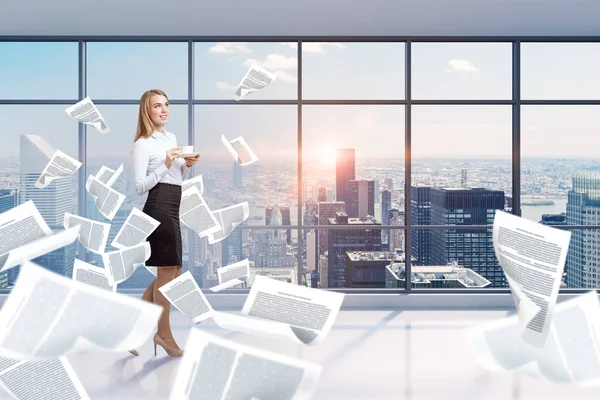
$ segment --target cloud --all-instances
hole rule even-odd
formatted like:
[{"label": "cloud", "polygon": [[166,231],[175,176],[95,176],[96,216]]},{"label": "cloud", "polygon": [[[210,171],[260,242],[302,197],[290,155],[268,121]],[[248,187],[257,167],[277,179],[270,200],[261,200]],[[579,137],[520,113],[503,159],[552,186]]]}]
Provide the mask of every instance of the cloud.
[{"label": "cloud", "polygon": [[286,72],[281,70],[278,70],[273,73],[280,79],[280,80],[286,82],[293,83],[297,82],[297,77]]},{"label": "cloud", "polygon": [[233,91],[237,90],[237,87],[229,84],[229,83],[221,81],[220,81],[216,83],[216,87],[221,90],[228,91]]},{"label": "cloud", "polygon": [[[341,43],[327,42],[302,42],[302,51],[310,53],[325,53],[325,47],[331,47],[339,49],[346,49],[346,46]],[[280,43],[283,45],[288,47],[292,49],[297,49],[297,43],[292,42],[290,43]]]},{"label": "cloud", "polygon": [[451,60],[447,63],[450,65],[450,69],[445,69],[446,72],[460,71],[461,72],[473,72],[478,71],[478,67],[477,69],[473,64],[468,61],[464,60]]},{"label": "cloud", "polygon": [[243,62],[243,66],[251,67],[254,63],[270,71],[280,70],[291,69],[297,68],[297,58],[293,57],[288,57],[278,54],[269,54],[263,62],[259,60],[254,58],[250,58]]},{"label": "cloud", "polygon": [[209,53],[216,54],[229,54],[237,52],[252,52],[247,45],[247,42],[218,42],[209,48]]}]

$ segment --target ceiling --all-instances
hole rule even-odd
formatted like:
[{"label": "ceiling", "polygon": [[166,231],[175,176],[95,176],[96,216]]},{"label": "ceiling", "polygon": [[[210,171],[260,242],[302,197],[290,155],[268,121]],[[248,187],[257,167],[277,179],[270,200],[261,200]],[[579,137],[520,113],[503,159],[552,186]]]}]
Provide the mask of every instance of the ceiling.
[{"label": "ceiling", "polygon": [[32,0],[28,1],[0,0],[5,3],[0,14],[0,36],[59,35],[90,36],[356,36],[600,36],[600,25],[597,17],[600,13],[600,1],[592,0],[210,0],[172,0],[168,1],[146,0],[99,0],[95,1],[53,0]]}]

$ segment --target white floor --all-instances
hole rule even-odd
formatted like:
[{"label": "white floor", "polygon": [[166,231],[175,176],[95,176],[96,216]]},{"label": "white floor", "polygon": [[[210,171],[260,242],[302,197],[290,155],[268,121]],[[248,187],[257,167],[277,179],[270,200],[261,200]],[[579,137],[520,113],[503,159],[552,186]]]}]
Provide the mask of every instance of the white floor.
[{"label": "white floor", "polygon": [[[202,329],[222,337],[318,363],[324,367],[314,400],[345,400],[458,399],[465,400],[486,399],[599,399],[600,389],[585,389],[559,386],[529,377],[491,374],[477,365],[463,330],[473,324],[507,315],[507,311],[342,311],[330,334],[322,344],[312,347],[303,347],[287,341],[262,338],[221,330],[211,322],[200,324],[192,329]],[[75,356],[68,358],[92,400],[168,399],[180,359],[168,357],[160,347],[158,356],[154,358],[152,342],[148,342],[140,351],[140,358],[128,354],[98,353]],[[176,340],[183,347],[192,326],[184,315],[174,310],[172,318]],[[9,398],[5,393],[0,392],[0,399]]]}]

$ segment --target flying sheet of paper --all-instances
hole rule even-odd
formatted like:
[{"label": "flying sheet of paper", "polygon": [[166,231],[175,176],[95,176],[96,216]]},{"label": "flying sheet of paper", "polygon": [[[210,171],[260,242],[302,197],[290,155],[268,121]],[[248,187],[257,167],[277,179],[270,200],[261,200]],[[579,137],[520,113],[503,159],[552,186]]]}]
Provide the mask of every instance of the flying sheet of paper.
[{"label": "flying sheet of paper", "polygon": [[183,192],[180,208],[180,219],[183,224],[198,234],[200,238],[210,235],[212,233],[220,231],[221,227],[214,216],[203,197],[199,192],[197,186],[190,186],[190,188]]},{"label": "flying sheet of paper", "polygon": [[134,246],[143,242],[146,241],[147,238],[161,223],[140,210],[134,207],[130,213],[127,219],[110,245],[118,249],[123,249]]},{"label": "flying sheet of paper", "polygon": [[276,75],[257,65],[252,65],[242,79],[235,93],[235,99],[239,101],[244,98],[249,94],[264,88],[273,82],[277,79]]},{"label": "flying sheet of paper", "polygon": [[209,244],[214,244],[223,240],[231,234],[235,228],[246,220],[249,216],[249,207],[248,202],[238,203],[238,204],[220,209],[212,212],[212,214],[222,229],[208,235]]},{"label": "flying sheet of paper", "polygon": [[75,281],[87,284],[96,287],[111,291],[111,292],[115,293],[118,285],[111,285],[107,277],[104,269],[93,265],[78,259],[75,259],[73,269],[73,274],[72,279]]},{"label": "flying sheet of paper", "polygon": [[187,271],[178,277],[161,287],[159,289],[166,299],[180,311],[190,318],[194,323],[198,323],[213,316],[213,309],[198,286],[190,271]]},{"label": "flying sheet of paper", "polygon": [[49,185],[52,182],[57,179],[70,177],[81,167],[82,163],[59,150],[57,150],[42,172],[40,176],[34,185],[37,189],[42,189]]},{"label": "flying sheet of paper", "polygon": [[496,255],[509,283],[514,296],[522,328],[523,340],[527,343],[534,346],[543,347],[547,336],[558,294],[571,235],[569,231],[561,230],[533,222],[505,212],[497,210],[495,215],[493,229],[493,242]]},{"label": "flying sheet of paper", "polygon": [[108,134],[111,130],[107,125],[104,119],[96,106],[89,97],[87,97],[74,105],[68,107],[65,111],[69,116],[81,123],[92,126],[102,134]]},{"label": "flying sheet of paper", "polygon": [[211,291],[216,292],[239,285],[247,280],[250,274],[250,267],[248,258],[243,260],[217,269],[219,285],[210,288]]},{"label": "flying sheet of paper", "polygon": [[74,227],[54,234],[40,214],[33,201],[28,201],[5,212],[0,215],[0,261],[0,272],[16,266],[23,262],[36,258],[74,242],[79,234],[79,227]]},{"label": "flying sheet of paper", "polygon": [[310,400],[318,384],[322,369],[319,365],[315,364],[233,342],[204,332],[192,327],[171,393],[170,400],[203,399],[209,400],[218,399],[245,399]]},{"label": "flying sheet of paper", "polygon": [[93,198],[96,206],[100,213],[107,219],[112,220],[123,203],[126,197],[126,196],[114,190],[100,181],[94,176],[90,175],[86,183],[86,190]]},{"label": "flying sheet of paper", "polygon": [[553,317],[546,342],[543,348],[528,345],[522,339],[517,315],[496,320],[469,328],[466,332],[478,363],[490,371],[501,372],[523,373],[540,377],[556,383],[589,387],[600,385],[600,305],[597,292],[589,292],[556,305]]},{"label": "flying sheet of paper", "polygon": [[223,144],[234,159],[240,166],[246,166],[258,161],[258,158],[253,152],[242,136],[236,138],[230,141],[227,140],[223,134],[221,140]]},{"label": "flying sheet of paper", "polygon": [[94,287],[57,274],[30,262],[26,262],[21,265],[21,270],[14,287],[0,310],[0,356],[24,360],[45,359],[96,351],[124,352],[143,345],[156,331],[156,325],[162,310],[160,306],[129,296]]},{"label": "flying sheet of paper", "polygon": [[16,359],[0,357],[0,383],[16,400],[36,400],[40,399],[65,400],[91,400],[66,357],[62,357],[45,360],[29,361],[23,361]]},{"label": "flying sheet of paper", "polygon": [[249,294],[242,310],[242,315],[237,315],[215,311],[213,318],[216,324],[225,329],[244,332],[258,335],[277,336],[283,336],[303,345],[314,345],[323,341],[331,329],[340,310],[345,294],[301,286],[279,281],[263,276],[256,276]]},{"label": "flying sheet of paper", "polygon": [[112,187],[116,181],[123,171],[123,164],[121,164],[116,171],[114,170],[104,165],[103,165],[95,176],[97,179],[108,187]]},{"label": "flying sheet of paper", "polygon": [[151,252],[150,242],[144,242],[137,245],[111,252],[103,253],[102,258],[106,276],[110,285],[115,285],[128,279],[135,271],[139,266],[145,264],[143,263],[150,258]]},{"label": "flying sheet of paper", "polygon": [[85,218],[69,213],[65,213],[63,219],[63,226],[67,229],[77,226],[81,227],[80,228],[78,240],[88,250],[97,254],[101,254],[105,251],[106,245],[110,230],[111,225],[108,223],[104,223]]},{"label": "flying sheet of paper", "polygon": [[203,184],[203,180],[202,175],[198,175],[198,176],[186,180],[182,182],[182,193],[186,191],[193,186],[195,186],[198,190],[198,191],[202,196],[204,187]]}]

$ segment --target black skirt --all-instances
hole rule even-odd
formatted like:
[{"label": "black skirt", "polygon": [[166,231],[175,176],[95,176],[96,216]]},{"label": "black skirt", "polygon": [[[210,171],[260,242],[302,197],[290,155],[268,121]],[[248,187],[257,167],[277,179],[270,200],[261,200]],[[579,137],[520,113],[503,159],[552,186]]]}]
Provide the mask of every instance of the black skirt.
[{"label": "black skirt", "polygon": [[145,265],[158,267],[165,266],[182,266],[182,246],[180,222],[179,214],[182,190],[180,185],[176,185],[163,183],[159,183],[149,191],[147,199],[142,211],[161,223],[157,228],[146,240],[150,243],[151,251],[150,258],[146,261]]}]

